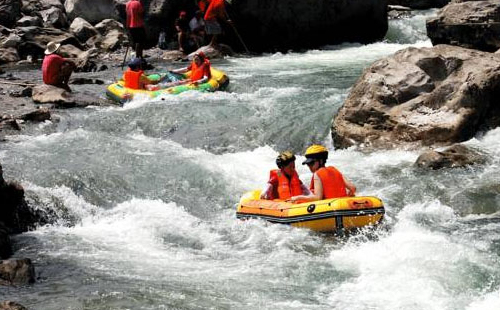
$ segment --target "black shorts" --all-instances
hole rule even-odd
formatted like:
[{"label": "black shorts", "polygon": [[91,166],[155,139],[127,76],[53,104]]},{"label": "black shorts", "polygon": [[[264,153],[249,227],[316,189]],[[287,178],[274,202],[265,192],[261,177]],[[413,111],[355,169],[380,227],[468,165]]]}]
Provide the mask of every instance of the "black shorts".
[{"label": "black shorts", "polygon": [[141,27],[139,28],[129,28],[130,37],[131,43],[136,44],[144,44],[146,40],[146,35],[145,28]]}]

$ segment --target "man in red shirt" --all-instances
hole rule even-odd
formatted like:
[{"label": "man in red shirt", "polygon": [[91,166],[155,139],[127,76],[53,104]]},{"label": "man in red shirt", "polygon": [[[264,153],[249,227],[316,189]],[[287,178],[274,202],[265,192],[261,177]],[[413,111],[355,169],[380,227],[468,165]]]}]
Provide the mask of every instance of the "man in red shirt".
[{"label": "man in red shirt", "polygon": [[209,45],[215,47],[217,43],[217,36],[222,33],[222,29],[219,23],[219,20],[224,20],[231,25],[232,21],[229,19],[225,8],[225,4],[224,0],[202,0],[198,3],[200,8],[207,7],[205,13],[204,17],[206,30],[207,35],[212,35],[211,41]]},{"label": "man in red shirt", "polygon": [[129,0],[126,5],[126,11],[127,19],[126,24],[128,31],[129,29],[130,38],[136,54],[136,57],[143,58],[143,46],[145,42],[146,36],[144,21],[144,9],[142,4],[140,0]]},{"label": "man in red shirt", "polygon": [[45,56],[42,64],[42,68],[43,82],[48,85],[51,85],[62,88],[70,92],[72,91],[68,85],[69,79],[76,66],[73,62],[62,57],[57,53],[59,49],[60,45],[59,43],[49,42],[45,51],[46,56]]}]

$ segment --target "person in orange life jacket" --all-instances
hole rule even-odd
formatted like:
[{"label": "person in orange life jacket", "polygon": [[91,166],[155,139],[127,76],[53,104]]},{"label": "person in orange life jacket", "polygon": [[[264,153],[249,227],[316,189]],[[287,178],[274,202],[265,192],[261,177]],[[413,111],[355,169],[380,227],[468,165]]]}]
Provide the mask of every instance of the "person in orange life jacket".
[{"label": "person in orange life jacket", "polygon": [[124,86],[128,88],[135,89],[145,89],[148,84],[155,84],[159,81],[154,81],[149,79],[144,73],[142,69],[142,60],[139,58],[133,58],[128,65],[129,68],[125,71],[123,75],[123,79],[125,84]]},{"label": "person in orange life jacket", "polygon": [[276,160],[276,163],[279,169],[271,170],[269,180],[265,188],[262,193],[260,198],[269,200],[276,199],[287,200],[296,195],[310,195],[309,189],[301,182],[295,169],[295,155],[290,151],[284,151],[279,154]]},{"label": "person in orange life jacket", "polygon": [[305,155],[306,159],[302,164],[307,164],[310,170],[313,174],[310,185],[311,195],[299,195],[291,197],[291,201],[303,200],[308,201],[312,201],[349,196],[354,196],[357,188],[339,172],[335,167],[331,166],[325,167],[326,161],[328,157],[328,151],[323,145],[311,145],[306,151]]},{"label": "person in orange life jacket", "polygon": [[225,8],[225,0],[200,0],[198,3],[200,9],[205,12],[204,18],[205,22],[206,31],[207,35],[212,35],[212,39],[209,45],[213,47],[217,46],[217,36],[222,34],[222,28],[218,21],[225,21],[229,24],[233,24],[229,17]]},{"label": "person in orange life jacket", "polygon": [[210,63],[204,53],[200,51],[194,55],[192,63],[187,67],[170,71],[176,73],[184,73],[191,70],[191,75],[189,79],[182,80],[176,83],[181,84],[188,84],[186,83],[201,84],[207,82],[211,77],[210,67],[211,67]]}]

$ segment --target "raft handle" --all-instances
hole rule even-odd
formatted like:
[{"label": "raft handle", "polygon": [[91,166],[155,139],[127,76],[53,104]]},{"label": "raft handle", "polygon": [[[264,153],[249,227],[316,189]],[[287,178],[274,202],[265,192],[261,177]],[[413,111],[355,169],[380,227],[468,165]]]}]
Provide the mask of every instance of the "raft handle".
[{"label": "raft handle", "polygon": [[312,204],[307,207],[307,211],[310,213],[314,212],[316,205],[314,204]]}]

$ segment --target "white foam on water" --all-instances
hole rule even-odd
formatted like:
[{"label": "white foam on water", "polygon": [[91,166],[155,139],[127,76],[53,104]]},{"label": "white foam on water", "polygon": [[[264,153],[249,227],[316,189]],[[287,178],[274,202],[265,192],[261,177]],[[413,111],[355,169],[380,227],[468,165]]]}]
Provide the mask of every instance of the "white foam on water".
[{"label": "white foam on water", "polygon": [[494,268],[490,257],[465,243],[458,242],[445,233],[427,228],[418,223],[423,216],[438,223],[452,223],[457,220],[451,208],[434,201],[429,203],[416,203],[406,206],[398,215],[398,221],[392,231],[377,242],[357,243],[350,243],[341,249],[333,251],[330,256],[331,263],[339,269],[356,275],[353,279],[331,289],[328,300],[331,305],[339,308],[360,309],[462,309],[470,300],[472,294],[480,295],[468,280],[469,272],[463,269],[469,266],[478,266],[487,270]]}]

